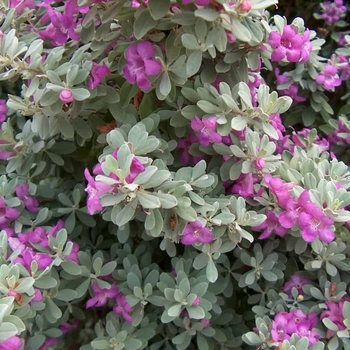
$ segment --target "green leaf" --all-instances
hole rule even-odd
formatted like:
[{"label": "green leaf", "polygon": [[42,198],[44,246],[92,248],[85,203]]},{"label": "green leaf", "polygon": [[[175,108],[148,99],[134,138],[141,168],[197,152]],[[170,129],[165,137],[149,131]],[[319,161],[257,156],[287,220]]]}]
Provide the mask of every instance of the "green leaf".
[{"label": "green leaf", "polygon": [[[139,15],[136,19],[134,23],[134,33],[135,37],[137,40],[141,40],[147,33],[147,32],[155,27],[157,23],[151,16],[151,15],[148,9],[144,9]],[[159,7],[159,1],[158,3],[157,1],[158,5]]]},{"label": "green leaf", "polygon": [[213,257],[209,257],[208,263],[206,269],[206,276],[209,282],[213,283],[217,280],[218,276],[218,272],[214,262],[212,258]]},{"label": "green leaf", "polygon": [[81,88],[72,88],[71,90],[73,94],[74,99],[77,101],[82,101],[88,99],[90,97],[90,93],[87,89]]},{"label": "green leaf", "polygon": [[202,63],[202,52],[200,51],[195,51],[191,53],[191,54],[188,58],[186,65],[186,72],[188,77],[190,77],[197,73],[199,70]]},{"label": "green leaf", "polygon": [[169,9],[170,5],[170,0],[161,0],[163,1],[155,0],[149,0],[148,2],[148,6],[150,13],[154,20],[156,20],[160,19],[166,15]]},{"label": "green leaf", "polygon": [[170,92],[172,87],[168,72],[167,73],[166,71],[162,73],[158,80],[159,84],[159,92],[165,97],[167,97],[168,96]]},{"label": "green leaf", "polygon": [[181,41],[184,47],[190,50],[199,50],[200,48],[200,44],[199,46],[198,40],[195,36],[191,34],[186,33],[181,36]]},{"label": "green leaf", "polygon": [[69,274],[75,276],[81,275],[82,274],[82,270],[81,267],[72,261],[68,260],[66,260],[61,263],[61,267]]},{"label": "green leaf", "polygon": [[152,194],[144,192],[138,192],[137,195],[137,197],[142,207],[148,209],[152,209],[159,208],[161,207],[161,203],[159,199]]},{"label": "green leaf", "polygon": [[[113,219],[114,209],[112,212],[112,220],[116,225],[121,226],[125,225],[128,222],[134,217],[138,201],[139,200],[135,199],[134,200],[130,202],[126,205],[118,212],[114,218]],[[117,208],[119,207],[114,207]]]},{"label": "green leaf", "polygon": [[44,276],[34,282],[34,286],[37,288],[44,289],[48,289],[55,288],[57,285],[57,281],[55,278],[48,276]]},{"label": "green leaf", "polygon": [[58,117],[58,123],[59,129],[65,139],[72,139],[74,136],[74,129],[70,122],[68,121],[66,117]]},{"label": "green leaf", "polygon": [[194,12],[195,17],[199,17],[209,22],[213,22],[214,21],[219,17],[220,13],[210,8],[202,8],[204,9],[199,9]]},{"label": "green leaf", "polygon": [[167,312],[169,316],[174,317],[178,317],[182,309],[182,308],[181,304],[176,304],[172,306],[168,309],[168,311]]},{"label": "green leaf", "polygon": [[0,342],[4,341],[10,337],[11,337],[17,334],[17,329],[14,324],[7,322],[3,322],[0,326]]}]

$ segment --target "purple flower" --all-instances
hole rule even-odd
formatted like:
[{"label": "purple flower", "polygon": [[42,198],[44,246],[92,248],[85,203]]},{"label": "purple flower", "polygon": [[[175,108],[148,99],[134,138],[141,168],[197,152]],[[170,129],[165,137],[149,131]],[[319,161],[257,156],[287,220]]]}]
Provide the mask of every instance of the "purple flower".
[{"label": "purple flower", "polygon": [[344,16],[347,11],[347,9],[345,5],[344,7],[343,0],[335,0],[334,2],[328,1],[326,1],[320,4],[321,8],[321,18],[325,20],[330,25],[337,21],[342,17]]},{"label": "purple flower", "polygon": [[70,323],[66,322],[61,324],[59,327],[63,334],[66,334],[70,332],[78,327],[80,323],[80,320],[75,320]]},{"label": "purple flower", "polygon": [[132,310],[131,306],[128,303],[126,299],[126,296],[121,294],[118,294],[116,297],[116,304],[113,308],[113,311],[115,314],[123,317],[125,321],[130,322],[132,322],[132,317],[129,315]]},{"label": "purple flower", "polygon": [[209,229],[202,225],[202,224],[199,220],[195,220],[197,221],[190,222],[187,224],[182,235],[181,240],[182,244],[187,245],[191,245],[195,243],[201,243],[203,244],[212,242],[215,238],[213,234]]},{"label": "purple flower", "polygon": [[177,147],[179,149],[183,149],[182,153],[180,155],[180,159],[182,163],[186,165],[187,164],[192,160],[194,164],[198,163],[198,162],[206,157],[202,156],[192,156],[189,152],[189,151],[191,147],[194,143],[198,142],[198,138],[195,133],[191,132],[193,133],[188,134],[186,138],[187,139],[182,139],[178,140]]},{"label": "purple flower", "polygon": [[271,334],[274,341],[278,341],[278,342],[290,339],[290,335],[286,333],[286,327],[289,321],[289,316],[287,312],[279,312],[275,317],[273,321],[272,320],[272,325]]},{"label": "purple flower", "polygon": [[218,118],[214,116],[206,119],[201,120],[198,116],[195,116],[195,118],[191,120],[191,127],[194,131],[199,132],[198,141],[204,146],[208,146],[210,142],[213,143],[217,143],[221,142],[222,139],[221,135],[216,132],[215,132],[217,125],[217,120]]},{"label": "purple flower", "polygon": [[15,189],[17,197],[23,202],[27,210],[31,211],[32,212],[37,212],[38,210],[38,206],[39,204],[37,199],[33,196],[29,196],[28,189],[28,185],[26,184],[22,184],[24,185],[16,185]]},{"label": "purple flower", "polygon": [[93,62],[92,67],[90,74],[90,76],[87,83],[90,90],[94,89],[99,85],[103,78],[105,78],[109,73],[110,75],[110,70],[104,62],[102,65],[96,64],[98,63]]},{"label": "purple flower", "polygon": [[6,100],[2,99],[0,99],[0,122],[4,122],[6,120],[8,109],[6,104]]},{"label": "purple flower", "polygon": [[147,90],[152,86],[147,76],[153,76],[157,75],[161,72],[162,68],[161,63],[157,61],[152,58],[155,53],[155,49],[152,43],[147,41],[134,44],[130,45],[126,51],[126,55],[127,63],[123,68],[123,73],[126,80],[131,84],[137,83],[138,87],[143,90]]},{"label": "purple flower", "polygon": [[311,345],[314,345],[321,336],[316,332],[311,330],[316,326],[317,322],[317,318],[316,313],[311,313],[308,315],[304,314],[304,312],[300,310],[294,310],[289,313],[282,311],[277,314],[272,322],[272,328],[271,333],[273,340],[279,342],[290,339],[291,335],[295,333],[296,334],[301,337],[307,337]]},{"label": "purple flower", "polygon": [[268,187],[276,196],[277,197],[279,206],[284,207],[285,207],[287,203],[290,199],[291,197],[289,192],[294,185],[293,183],[287,183],[277,177],[272,177],[271,174],[265,174],[264,179],[265,182]]},{"label": "purple flower", "polygon": [[232,194],[238,194],[243,197],[246,198],[252,198],[256,195],[254,189],[254,183],[257,183],[259,180],[258,176],[254,174],[250,173],[246,174],[241,174],[237,180],[236,179],[230,190],[231,195]]},{"label": "purple flower", "polygon": [[21,252],[22,258],[18,258],[13,261],[16,263],[21,263],[30,273],[31,269],[31,265],[32,261],[36,261],[38,266],[38,270],[43,270],[51,264],[53,260],[48,253],[38,253],[29,248],[26,248]]},{"label": "purple flower", "polygon": [[271,56],[272,61],[280,61],[286,58],[290,62],[298,62],[305,63],[309,58],[310,54],[312,50],[312,46],[309,39],[310,33],[307,28],[304,33],[300,35],[297,31],[297,28],[291,25],[286,25],[283,30],[282,34],[276,31],[272,31],[269,36],[268,42],[274,49]]},{"label": "purple flower", "polygon": [[323,242],[329,243],[333,241],[335,237],[335,235],[333,231],[329,229],[329,226],[333,225],[334,221],[324,214],[322,210],[313,203],[309,202],[305,204],[304,209],[305,211],[301,212],[298,218],[298,222],[302,237],[306,242],[313,242],[318,236]]},{"label": "purple flower", "polygon": [[[279,74],[281,69],[277,68],[275,69],[275,73],[277,80],[277,89],[281,95],[289,96],[296,102],[302,102],[306,101],[306,98],[298,96],[299,84],[297,83],[292,83],[291,79],[285,75],[283,74]],[[285,86],[287,83],[289,86],[285,88],[281,88],[280,86],[283,85]]]},{"label": "purple flower", "polygon": [[307,190],[304,190],[302,194],[301,194],[296,202],[294,198],[292,198],[286,202],[285,208],[286,210],[280,214],[279,219],[280,224],[284,227],[288,229],[294,226],[295,222],[296,223],[300,213],[304,211],[304,205],[308,202],[310,198],[309,194]]},{"label": "purple flower", "polygon": [[284,236],[288,230],[281,226],[275,213],[271,210],[267,210],[266,213],[266,220],[261,224],[257,226],[252,227],[252,229],[257,231],[260,230],[264,229],[263,233],[259,236],[259,239],[263,239],[267,238],[273,233],[277,234],[279,236]]},{"label": "purple flower", "polygon": [[[348,297],[344,297],[338,302],[327,301],[325,304],[327,305],[328,310],[322,312],[320,316],[321,321],[325,318],[329,318],[332,322],[336,324],[340,331],[341,330],[345,330],[346,328],[343,321],[344,321],[343,310],[344,304],[346,301],[350,302],[350,298]],[[329,339],[334,336],[337,332],[329,329],[328,328],[326,337]]]},{"label": "purple flower", "polygon": [[97,188],[97,183],[94,179],[90,174],[88,169],[85,169],[84,174],[88,182],[88,184],[85,190],[88,194],[87,205],[88,213],[93,216],[96,212],[100,212],[103,209],[99,199],[99,195],[100,193]]},{"label": "purple flower", "polygon": [[10,208],[6,207],[6,204],[3,197],[0,197],[0,229],[4,228],[8,226],[10,221],[13,220],[17,219],[20,215],[17,209],[13,208]]},{"label": "purple flower", "polygon": [[323,85],[325,89],[332,91],[334,90],[334,88],[341,85],[342,81],[337,74],[337,67],[334,66],[330,64],[327,64],[323,71],[316,78],[316,83],[320,85]]},{"label": "purple flower", "polygon": [[86,304],[86,308],[89,308],[93,306],[99,307],[103,306],[107,303],[108,299],[114,298],[118,295],[119,291],[118,287],[115,286],[115,283],[112,284],[110,288],[100,288],[97,282],[93,282],[92,285],[93,295],[95,296],[88,300]]},{"label": "purple flower", "polygon": [[[310,284],[310,282],[308,279],[304,278],[297,274],[293,274],[288,282],[286,282],[282,289],[283,289],[284,292],[291,292],[293,288],[296,288],[298,292],[298,295],[303,295],[304,293],[302,287],[303,285]],[[289,293],[289,297],[292,297],[292,293]]]},{"label": "purple flower", "polygon": [[22,340],[17,336],[11,336],[11,337],[7,339],[4,341],[0,342],[0,350],[17,350],[21,348],[22,346]]},{"label": "purple flower", "polygon": [[32,0],[10,0],[9,3],[9,7],[11,8],[15,8],[16,13],[19,14],[25,9],[27,8],[30,9],[34,9],[35,7],[35,2]]}]

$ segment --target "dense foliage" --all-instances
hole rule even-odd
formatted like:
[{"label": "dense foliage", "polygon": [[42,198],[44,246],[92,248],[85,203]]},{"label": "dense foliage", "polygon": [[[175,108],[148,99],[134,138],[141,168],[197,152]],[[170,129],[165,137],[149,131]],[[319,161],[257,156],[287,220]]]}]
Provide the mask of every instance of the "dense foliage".
[{"label": "dense foliage", "polygon": [[236,0],[69,0],[61,1],[11,0],[1,2],[0,21],[0,123],[0,350],[96,349],[133,350],[313,349],[350,349],[350,169],[350,91],[350,31],[347,5],[341,0],[323,1]]}]

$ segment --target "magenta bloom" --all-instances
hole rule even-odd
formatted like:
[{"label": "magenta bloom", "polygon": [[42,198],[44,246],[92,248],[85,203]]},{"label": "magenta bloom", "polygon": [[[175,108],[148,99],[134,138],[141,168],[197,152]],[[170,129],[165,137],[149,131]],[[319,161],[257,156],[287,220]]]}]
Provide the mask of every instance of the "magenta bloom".
[{"label": "magenta bloom", "polygon": [[6,100],[2,99],[0,99],[0,122],[4,122],[6,120],[8,109],[6,105]]},{"label": "magenta bloom", "polygon": [[344,0],[335,0],[334,2],[328,1],[326,1],[320,4],[321,8],[321,14],[322,12],[321,18],[325,20],[330,25],[337,21],[346,14],[347,10],[346,6],[344,6],[343,1]]},{"label": "magenta bloom", "polygon": [[35,2],[32,0],[10,0],[9,3],[9,7],[11,8],[15,8],[16,13],[19,14],[25,9],[27,8],[30,9],[34,9],[35,7]]},{"label": "magenta bloom", "polygon": [[98,63],[93,62],[92,68],[90,74],[90,76],[87,83],[90,90],[94,89],[99,85],[103,78],[105,78],[109,73],[110,75],[110,70],[104,62],[102,65],[96,64]]},{"label": "magenta bloom", "polygon": [[180,155],[180,159],[182,163],[186,165],[187,164],[191,162],[191,159],[195,165],[197,163],[201,160],[205,158],[204,156],[192,156],[189,152],[190,147],[195,143],[198,142],[198,137],[193,132],[189,134],[188,134],[186,138],[187,139],[182,139],[178,140],[177,148],[179,149],[183,149],[183,150]]},{"label": "magenta bloom", "polygon": [[[328,318],[334,323],[338,326],[339,330],[344,330],[347,328],[344,324],[343,308],[344,304],[346,301],[350,302],[350,298],[348,297],[344,297],[338,302],[334,302],[328,301],[325,303],[327,306],[328,310],[322,312],[319,319],[323,320],[324,318]],[[329,339],[335,335],[336,333],[337,332],[329,329],[328,328],[326,337]]]},{"label": "magenta bloom", "polygon": [[217,143],[221,142],[222,138],[220,134],[219,134],[215,131],[217,126],[217,120],[218,118],[214,116],[206,119],[201,120],[198,116],[195,116],[195,118],[191,120],[191,127],[194,131],[199,132],[198,139],[200,143],[204,146],[208,146],[210,142],[211,143]]},{"label": "magenta bloom", "polygon": [[333,231],[329,229],[329,226],[333,225],[334,221],[324,214],[321,209],[317,207],[314,203],[309,202],[305,204],[304,209],[305,211],[301,212],[298,219],[298,223],[301,230],[301,234],[303,239],[307,242],[313,242],[318,236],[323,242],[329,243],[333,241],[335,237],[335,235]]},{"label": "magenta bloom", "polygon": [[132,322],[132,318],[130,315],[130,313],[132,310],[131,306],[128,303],[126,299],[126,296],[121,294],[118,294],[116,297],[116,304],[113,308],[113,311],[115,314],[123,317],[125,321],[130,322]]},{"label": "magenta bloom", "polygon": [[59,327],[63,334],[66,334],[70,332],[79,326],[80,322],[80,320],[75,320],[70,323],[66,322],[61,324]]},{"label": "magenta bloom", "polygon": [[265,182],[268,187],[276,196],[277,197],[279,206],[284,207],[285,207],[287,203],[290,199],[291,197],[289,192],[294,185],[293,183],[287,183],[277,177],[272,177],[271,174],[265,174],[264,178]]},{"label": "magenta bloom", "polygon": [[12,336],[4,341],[0,342],[0,350],[17,350],[21,348],[22,346],[22,340],[17,336]]},{"label": "magenta bloom", "polygon": [[230,190],[230,193],[234,194],[238,194],[243,197],[246,198],[252,198],[256,195],[254,189],[254,184],[258,182],[259,180],[258,176],[254,174],[250,173],[246,174],[241,174],[237,180],[236,179]]},{"label": "magenta bloom", "polygon": [[85,190],[88,194],[87,205],[88,213],[93,216],[95,212],[99,212],[103,209],[99,199],[99,191],[97,190],[96,183],[94,179],[90,174],[88,169],[86,168],[84,172],[85,178],[87,179],[88,183],[88,184]]},{"label": "magenta bloom", "polygon": [[317,324],[317,317],[315,313],[311,313],[308,315],[304,314],[302,310],[295,310],[288,313],[283,311],[282,311],[277,314],[272,322],[272,327],[271,334],[274,341],[279,342],[290,339],[291,335],[295,333],[301,337],[307,337],[311,345],[314,345],[321,336],[316,332],[312,330]]},{"label": "magenta bloom", "polygon": [[116,287],[114,282],[112,285],[109,289],[107,288],[100,288],[97,282],[93,282],[92,285],[93,295],[95,296],[88,300],[86,304],[86,308],[89,308],[93,306],[100,307],[105,305],[110,298],[114,298],[118,295],[119,291],[118,287]]},{"label": "magenta bloom", "polygon": [[48,253],[37,253],[33,251],[33,250],[29,248],[26,248],[21,252],[22,258],[18,258],[14,260],[15,263],[19,262],[20,263],[29,271],[31,271],[31,265],[32,261],[36,261],[38,266],[38,270],[43,270],[51,264],[53,260]]},{"label": "magenta bloom", "polygon": [[14,220],[18,218],[20,214],[19,214],[18,210],[14,208],[10,208],[6,207],[6,204],[3,198],[4,197],[0,197],[0,229],[7,227],[8,227],[11,220]]},{"label": "magenta bloom", "polygon": [[[310,282],[308,279],[304,278],[297,274],[293,274],[288,282],[286,282],[282,289],[286,292],[291,292],[293,288],[296,288],[298,291],[298,295],[303,295],[304,293],[302,287],[303,285],[310,284]],[[292,297],[292,295],[293,294],[289,293],[289,297]]]},{"label": "magenta bloom", "polygon": [[24,185],[16,185],[15,189],[17,197],[23,202],[27,210],[31,211],[32,212],[37,212],[38,210],[38,206],[39,204],[37,199],[33,196],[29,196],[28,189],[28,185],[26,184],[22,184]]},{"label": "magenta bloom", "polygon": [[305,63],[309,58],[310,54],[312,50],[312,46],[310,40],[309,41],[310,35],[309,29],[305,30],[304,34],[299,34],[296,28],[291,25],[286,25],[283,30],[282,34],[276,31],[272,31],[269,36],[268,42],[274,50],[271,56],[272,61],[280,61],[286,58],[290,62],[298,62]]},{"label": "magenta bloom", "polygon": [[127,63],[123,68],[123,73],[126,80],[131,84],[137,83],[138,87],[143,90],[147,90],[152,86],[147,76],[153,76],[157,75],[161,72],[162,68],[161,63],[157,61],[152,58],[155,53],[155,49],[153,45],[150,41],[146,41],[135,44],[130,45],[126,51],[126,55]]},{"label": "magenta bloom", "polygon": [[342,82],[342,81],[337,74],[337,67],[334,66],[330,64],[327,64],[323,72],[319,74],[316,78],[316,83],[320,85],[323,85],[325,89],[333,91],[335,87],[340,86]]},{"label": "magenta bloom", "polygon": [[200,221],[198,220],[197,220],[193,222],[189,222],[186,226],[182,236],[181,239],[182,244],[187,245],[191,245],[195,243],[201,243],[203,244],[212,242],[215,238],[213,234],[209,229],[202,225]]},{"label": "magenta bloom", "polygon": [[257,231],[260,230],[264,229],[263,233],[259,236],[259,239],[263,239],[267,238],[273,233],[277,234],[279,236],[284,236],[288,230],[283,227],[279,224],[278,218],[272,210],[267,210],[265,214],[266,214],[266,220],[261,224],[257,226],[252,227],[252,229]]}]

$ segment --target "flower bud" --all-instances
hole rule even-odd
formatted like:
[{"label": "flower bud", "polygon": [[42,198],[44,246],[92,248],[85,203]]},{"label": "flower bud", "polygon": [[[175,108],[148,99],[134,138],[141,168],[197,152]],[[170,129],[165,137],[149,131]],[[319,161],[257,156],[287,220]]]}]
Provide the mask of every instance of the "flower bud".
[{"label": "flower bud", "polygon": [[252,6],[251,2],[248,0],[244,0],[239,6],[239,7],[242,13],[243,12],[249,12],[251,10]]},{"label": "flower bud", "polygon": [[71,103],[74,99],[73,94],[70,89],[65,89],[60,92],[59,98],[62,102],[66,104]]}]

